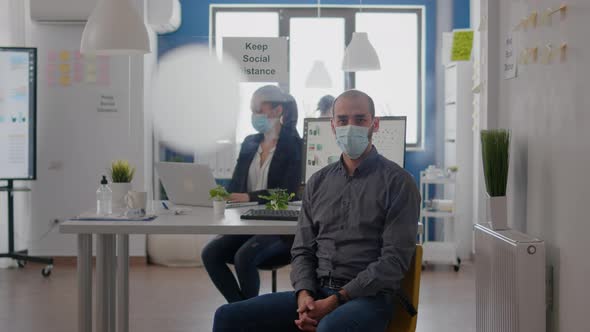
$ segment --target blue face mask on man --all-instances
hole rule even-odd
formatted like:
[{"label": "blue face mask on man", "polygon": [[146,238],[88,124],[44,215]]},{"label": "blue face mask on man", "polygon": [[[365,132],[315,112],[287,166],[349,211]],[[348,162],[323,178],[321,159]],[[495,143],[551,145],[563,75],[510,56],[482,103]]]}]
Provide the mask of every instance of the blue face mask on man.
[{"label": "blue face mask on man", "polygon": [[276,120],[278,119],[269,119],[267,115],[263,114],[261,114],[253,113],[251,119],[253,128],[258,132],[261,133],[267,133],[273,128],[277,121]]},{"label": "blue face mask on man", "polygon": [[363,153],[367,148],[369,144],[369,131],[371,127],[366,127],[351,125],[346,125],[348,126],[335,127],[336,137],[337,143],[341,150],[345,153],[352,159],[358,159]]}]

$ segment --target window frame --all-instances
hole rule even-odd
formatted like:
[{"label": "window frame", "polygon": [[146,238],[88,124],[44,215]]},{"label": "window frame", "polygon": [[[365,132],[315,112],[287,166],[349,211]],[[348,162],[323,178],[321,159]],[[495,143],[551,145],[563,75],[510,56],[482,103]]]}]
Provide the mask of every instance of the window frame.
[{"label": "window frame", "polygon": [[[336,17],[345,19],[345,45],[349,44],[356,26],[356,14],[360,12],[367,13],[412,13],[417,15],[418,49],[419,58],[417,65],[418,76],[417,83],[417,143],[406,143],[407,151],[425,151],[426,101],[426,28],[425,24],[426,10],[425,5],[365,5],[361,8],[357,5],[327,5],[321,4],[321,17]],[[318,5],[266,4],[210,4],[209,37],[210,47],[215,48],[215,31],[216,13],[221,12],[279,12],[279,36],[290,36],[290,18],[302,18],[317,17],[318,11]],[[355,72],[345,73],[345,89],[356,88]],[[285,90],[289,91],[289,82],[283,82],[278,85]],[[289,71],[291,65],[288,63]]]}]

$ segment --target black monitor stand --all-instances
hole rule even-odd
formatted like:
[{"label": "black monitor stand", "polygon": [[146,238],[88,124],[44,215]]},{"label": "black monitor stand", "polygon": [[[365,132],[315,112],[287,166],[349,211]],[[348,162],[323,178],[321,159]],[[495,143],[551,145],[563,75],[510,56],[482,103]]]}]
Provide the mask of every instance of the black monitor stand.
[{"label": "black monitor stand", "polygon": [[8,200],[8,253],[0,253],[0,258],[9,258],[17,260],[18,266],[22,268],[28,262],[47,264],[42,270],[42,276],[47,277],[50,275],[53,268],[53,259],[45,257],[36,257],[28,255],[28,250],[15,251],[14,236],[14,192],[21,191],[30,191],[30,189],[22,189],[14,188],[13,184],[13,180],[7,180],[7,186],[3,187],[0,187],[0,192],[7,192]]}]

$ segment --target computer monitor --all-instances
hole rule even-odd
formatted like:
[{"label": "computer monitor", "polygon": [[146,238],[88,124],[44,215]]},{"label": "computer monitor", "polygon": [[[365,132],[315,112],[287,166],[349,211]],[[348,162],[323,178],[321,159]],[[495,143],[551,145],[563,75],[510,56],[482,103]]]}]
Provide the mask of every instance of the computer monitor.
[{"label": "computer monitor", "polygon": [[[341,151],[337,144],[331,128],[330,118],[306,118],[304,121],[304,154],[302,172],[302,180],[305,184],[311,176],[316,172],[331,163],[338,161],[341,154]],[[381,155],[403,167],[405,166],[406,128],[406,116],[387,116],[385,117],[379,117],[380,121],[379,131],[373,133],[373,144]]]},{"label": "computer monitor", "polygon": [[24,48],[0,47],[0,180],[34,180],[36,176],[36,88],[37,54],[36,48]]}]

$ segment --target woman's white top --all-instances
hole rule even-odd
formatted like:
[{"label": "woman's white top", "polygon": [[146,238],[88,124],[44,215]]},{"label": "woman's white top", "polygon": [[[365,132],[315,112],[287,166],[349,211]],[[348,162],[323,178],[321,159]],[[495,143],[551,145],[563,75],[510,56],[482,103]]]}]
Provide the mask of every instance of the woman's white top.
[{"label": "woman's white top", "polygon": [[262,147],[259,145],[257,152],[249,167],[248,180],[247,188],[249,192],[267,189],[268,185],[268,175],[270,164],[274,154],[276,147],[273,147],[268,154],[267,158],[261,166]]}]

